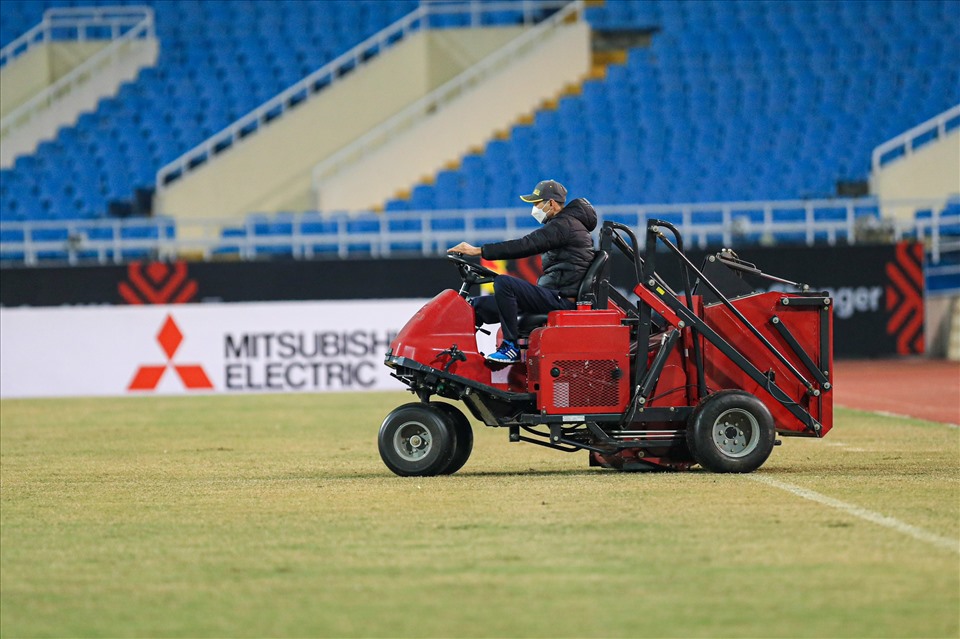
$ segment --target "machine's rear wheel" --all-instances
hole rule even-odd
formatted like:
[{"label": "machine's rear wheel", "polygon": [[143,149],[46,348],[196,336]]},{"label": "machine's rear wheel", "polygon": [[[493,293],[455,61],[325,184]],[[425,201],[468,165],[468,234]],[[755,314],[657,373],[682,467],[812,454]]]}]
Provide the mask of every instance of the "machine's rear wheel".
[{"label": "machine's rear wheel", "polygon": [[456,434],[456,450],[453,458],[448,466],[440,471],[440,474],[452,474],[459,470],[467,461],[472,451],[473,443],[473,434],[471,425],[465,415],[453,405],[440,402],[431,402],[429,406],[434,406],[449,418]]},{"label": "machine's rear wheel", "polygon": [[689,418],[686,436],[688,445],[696,461],[707,470],[719,473],[742,473],[751,472],[761,466],[769,456],[775,444],[776,435],[774,422],[769,410],[758,397],[746,392],[738,390],[723,390],[706,397],[697,407]]},{"label": "machine's rear wheel", "polygon": [[421,403],[412,403],[395,408],[385,419],[378,434],[378,446],[381,457],[387,467],[399,476],[431,476],[439,474],[451,465],[457,451],[457,433],[452,421],[445,413],[432,405]]}]

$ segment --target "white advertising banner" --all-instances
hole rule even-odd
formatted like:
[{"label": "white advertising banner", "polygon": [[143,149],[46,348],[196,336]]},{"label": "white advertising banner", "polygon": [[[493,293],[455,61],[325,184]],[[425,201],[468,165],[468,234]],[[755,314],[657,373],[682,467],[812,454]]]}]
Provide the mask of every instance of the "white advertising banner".
[{"label": "white advertising banner", "polygon": [[76,308],[0,308],[0,397],[112,396],[154,394],[392,390],[403,388],[382,362],[394,336],[427,300],[344,301]]}]

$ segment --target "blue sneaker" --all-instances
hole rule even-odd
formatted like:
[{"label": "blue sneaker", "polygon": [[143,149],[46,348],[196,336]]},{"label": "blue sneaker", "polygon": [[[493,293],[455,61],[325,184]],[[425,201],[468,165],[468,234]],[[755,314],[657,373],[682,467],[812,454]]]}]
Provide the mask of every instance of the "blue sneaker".
[{"label": "blue sneaker", "polygon": [[520,362],[520,353],[516,343],[504,339],[497,351],[485,357],[488,362],[499,364],[510,364]]}]

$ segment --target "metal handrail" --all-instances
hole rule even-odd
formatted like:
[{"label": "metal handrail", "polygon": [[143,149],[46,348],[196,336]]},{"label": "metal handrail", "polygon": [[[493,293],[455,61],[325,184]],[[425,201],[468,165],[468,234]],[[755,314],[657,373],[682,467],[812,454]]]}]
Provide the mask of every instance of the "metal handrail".
[{"label": "metal handrail", "polygon": [[[162,167],[156,174],[155,187],[157,192],[164,190],[169,183],[191,169],[191,165],[202,158],[208,160],[216,154],[254,132],[276,109],[281,113],[291,108],[290,100],[304,93],[303,101],[314,95],[313,86],[324,81],[330,85],[338,80],[343,69],[365,64],[366,55],[369,51],[394,44],[394,38],[399,37],[398,41],[419,27],[419,23],[427,13],[423,5],[388,27],[368,38],[238,119]],[[268,118],[272,120],[278,117],[276,113]]]},{"label": "metal handrail", "polygon": [[[872,153],[872,171],[875,173],[886,164],[902,157],[908,157],[915,151],[914,142],[920,137],[933,131],[937,133],[935,139],[941,139],[947,134],[946,127],[953,119],[960,118],[960,104],[958,104],[919,125],[912,128],[889,140],[875,147]],[[902,148],[904,154],[889,158],[884,157]]]},{"label": "metal handrail", "polygon": [[[2,264],[37,264],[40,252],[66,253],[68,263],[84,262],[117,263],[124,261],[124,251],[148,251],[156,259],[169,259],[188,252],[211,260],[218,252],[233,251],[241,258],[254,259],[270,247],[284,247],[280,252],[298,259],[310,259],[322,254],[343,258],[355,253],[350,246],[362,244],[371,256],[386,257],[395,252],[391,245],[402,243],[419,243],[419,255],[442,255],[448,247],[462,241],[479,244],[516,237],[532,229],[527,208],[393,212],[382,214],[320,216],[316,212],[267,216],[248,216],[245,220],[203,219],[177,221],[167,218],[85,221],[0,222],[0,230],[5,234],[21,232],[23,241],[0,241],[0,252],[9,255],[23,253],[22,259],[4,259]],[[842,235],[851,243],[856,243],[861,229],[856,220],[862,209],[878,211],[867,215],[874,225],[883,227],[891,240],[914,238],[927,244],[930,265],[940,264],[943,253],[960,251],[960,242],[943,237],[945,199],[886,201],[867,199],[845,199],[725,202],[666,205],[596,205],[600,222],[615,216],[636,215],[637,224],[672,213],[682,213],[682,221],[676,225],[692,245],[705,248],[719,237],[725,246],[758,234],[803,233],[805,244],[812,245],[823,235],[831,245]],[[880,217],[887,208],[908,208],[931,211],[931,217],[904,221]],[[772,220],[773,211],[800,209],[808,212],[803,222],[781,222]],[[736,226],[736,211],[764,211],[763,223]],[[256,235],[258,224],[290,224],[289,235]],[[33,232],[46,229],[66,230],[67,240],[32,240]],[[845,209],[844,220],[814,220],[813,211],[820,209]],[[155,229],[155,238],[121,239],[122,232],[131,228]],[[304,225],[320,221],[335,227],[326,233],[306,233]],[[699,213],[722,211],[721,222],[702,223],[696,219]],[[90,230],[111,229],[112,239],[89,239]],[[221,237],[221,228],[244,228],[243,237]],[[376,226],[369,232],[350,233],[350,225],[361,222]],[[433,230],[433,224],[454,221],[462,228]],[[414,222],[413,228],[396,230],[390,228]],[[493,220],[503,223],[495,229],[484,223]]]},{"label": "metal handrail", "polygon": [[294,106],[299,106],[316,95],[315,86],[330,86],[340,79],[346,70],[363,66],[376,55],[406,38],[409,34],[429,27],[430,16],[461,13],[472,15],[507,10],[520,12],[526,21],[535,8],[549,8],[564,5],[571,0],[524,0],[520,3],[512,2],[458,2],[445,3],[434,0],[421,3],[415,10],[363,41],[273,97],[162,167],[156,174],[155,189],[160,193],[170,183],[259,130],[260,126],[276,119]]},{"label": "metal handrail", "polygon": [[36,45],[45,42],[50,34],[50,29],[47,23],[47,13],[46,11],[43,18],[40,22],[5,46],[0,51],[0,68],[4,67],[14,59],[24,54]]},{"label": "metal handrail", "polygon": [[[583,15],[584,0],[564,0],[560,5],[560,10],[513,40],[503,47],[423,97],[408,106],[316,165],[311,173],[316,207],[322,209],[322,186],[324,182],[353,162],[357,161],[385,143],[437,111],[511,62],[522,51],[530,45],[535,45],[544,33],[563,23],[572,15]],[[548,3],[552,9],[557,3]]]},{"label": "metal handrail", "polygon": [[[89,27],[104,26],[101,20],[105,13],[115,18],[108,24],[113,27],[117,20],[127,16],[139,17],[143,12],[144,6],[115,6],[113,7],[60,7],[47,9],[39,22],[0,50],[0,67],[4,66],[36,45],[54,40],[53,33],[54,29],[75,28],[78,32],[78,40],[82,41],[86,40],[84,29]],[[111,39],[118,37],[119,33],[112,30]]]},{"label": "metal handrail", "polygon": [[[15,109],[0,121],[0,137],[5,137],[15,128],[31,121],[55,100],[63,97],[85,82],[85,78],[103,63],[114,58],[123,46],[138,38],[155,38],[155,24],[153,8],[144,6],[128,6],[130,7],[81,9],[77,8],[56,10],[59,15],[48,17],[45,12],[43,25],[49,30],[65,26],[78,28],[78,33],[83,34],[86,28],[107,26],[111,27],[111,43]],[[84,41],[86,37],[79,37],[77,41]],[[56,21],[63,17],[63,24]],[[131,27],[123,32],[125,26]]]},{"label": "metal handrail", "polygon": [[[54,41],[54,30],[72,28],[77,30],[77,41],[87,40],[85,29],[90,27],[111,26],[111,39],[115,39],[122,34],[116,29],[124,24],[136,25],[141,20],[144,10],[150,8],[141,6],[116,6],[112,7],[63,7],[46,9],[41,21],[0,50],[0,68],[10,63],[14,59],[24,54],[34,46],[50,41]],[[128,16],[131,20],[124,21]],[[109,19],[104,18],[109,15]]]}]

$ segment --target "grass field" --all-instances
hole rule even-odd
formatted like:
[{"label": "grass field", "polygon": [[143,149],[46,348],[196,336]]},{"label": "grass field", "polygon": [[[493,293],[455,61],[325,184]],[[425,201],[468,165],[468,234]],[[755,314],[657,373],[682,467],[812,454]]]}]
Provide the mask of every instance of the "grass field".
[{"label": "grass field", "polygon": [[960,430],[948,426],[839,410],[835,430],[822,441],[786,440],[761,470],[748,477],[702,473],[625,474],[588,468],[585,452],[571,455],[507,441],[506,431],[477,427],[474,455],[456,476],[402,479],[388,472],[377,454],[376,433],[385,413],[411,396],[399,393],[18,401],[0,402],[0,631],[4,637],[515,636],[957,637],[960,630]]}]

